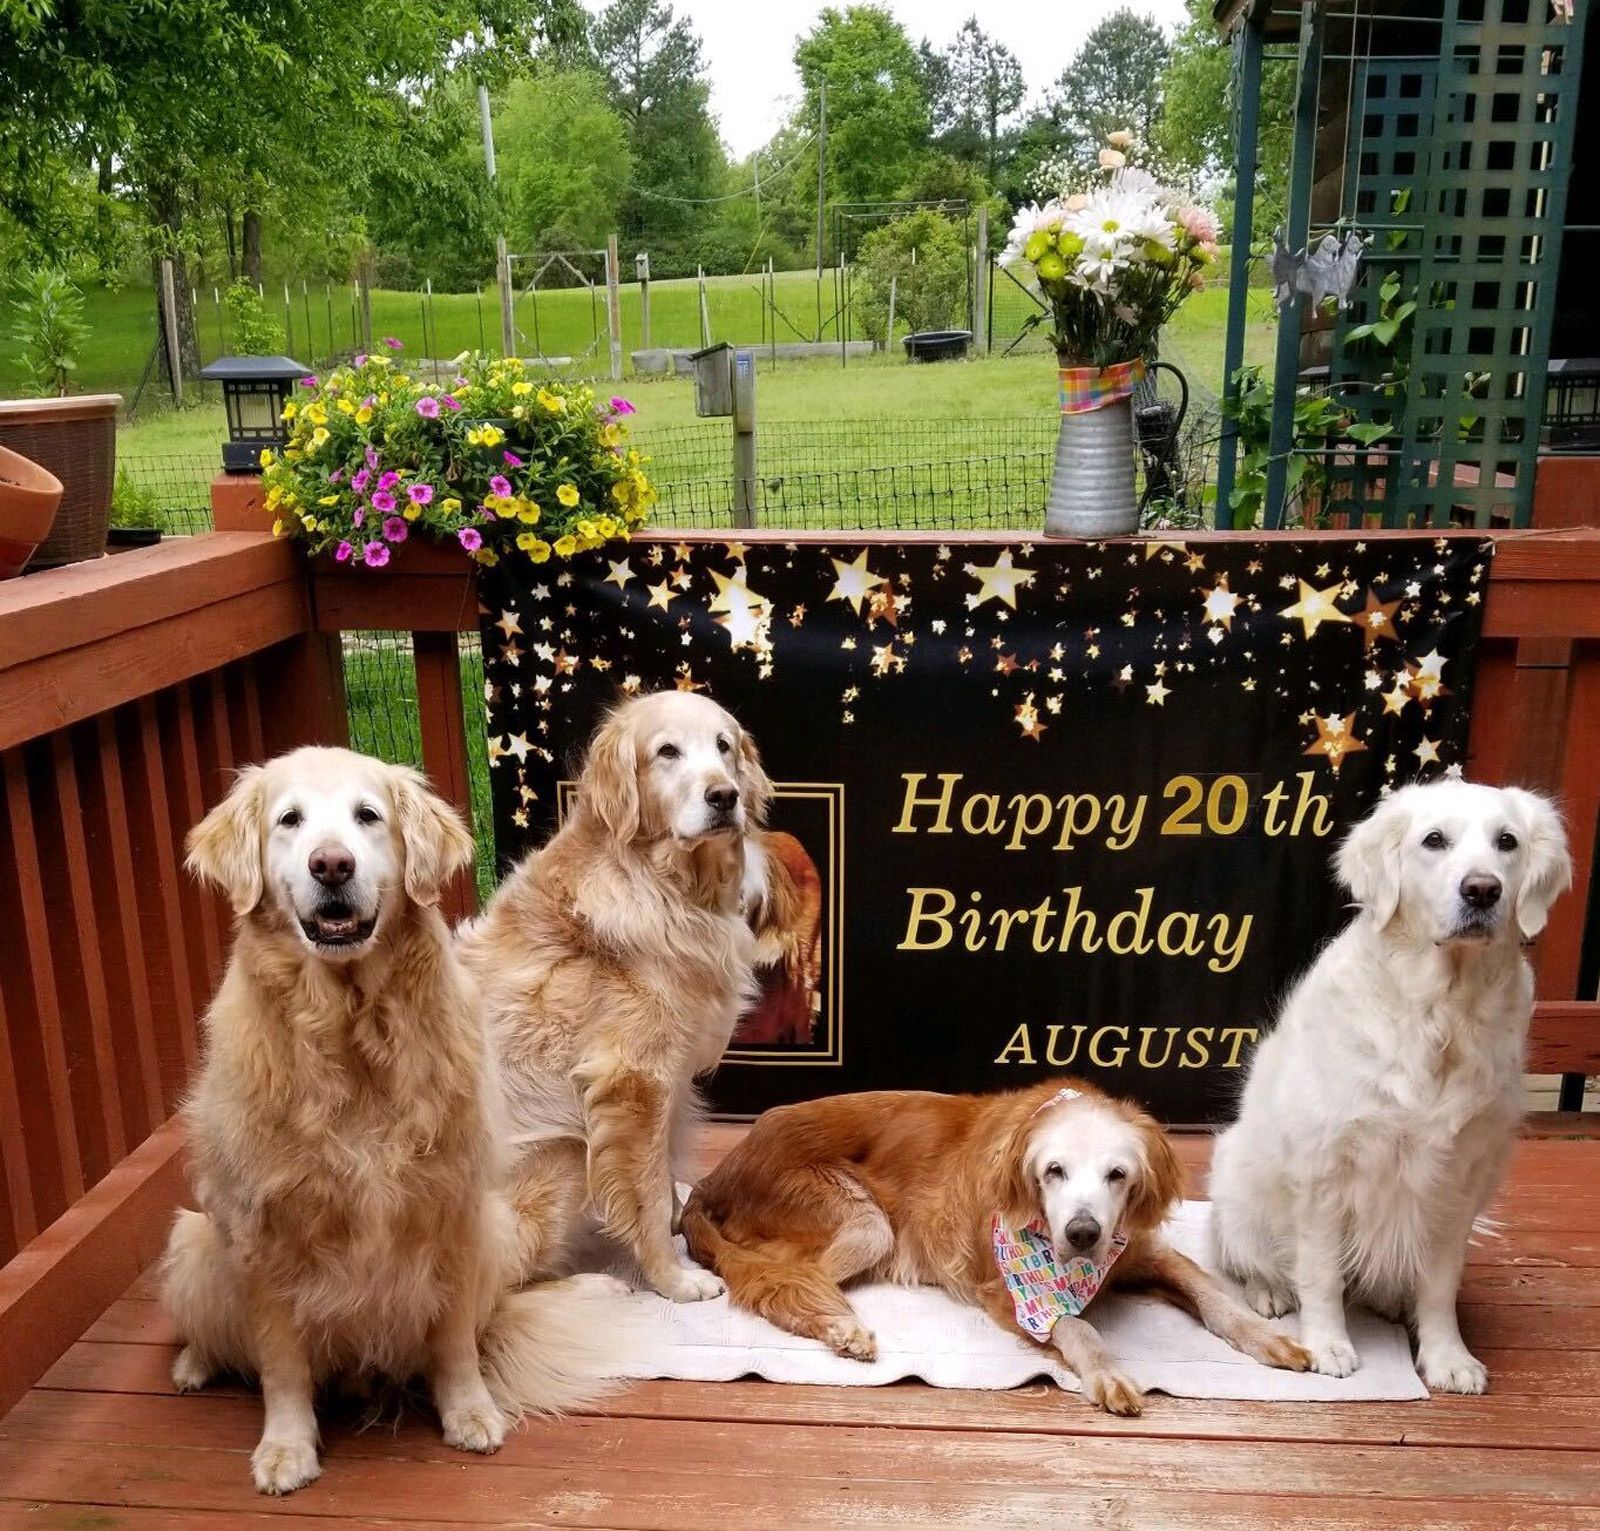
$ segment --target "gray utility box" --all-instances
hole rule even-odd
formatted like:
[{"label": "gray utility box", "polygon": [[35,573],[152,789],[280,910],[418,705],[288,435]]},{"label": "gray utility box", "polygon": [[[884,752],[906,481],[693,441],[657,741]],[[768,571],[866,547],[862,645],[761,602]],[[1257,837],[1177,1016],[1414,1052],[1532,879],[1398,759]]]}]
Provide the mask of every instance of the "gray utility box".
[{"label": "gray utility box", "polygon": [[694,368],[697,417],[727,417],[734,413],[734,348],[729,342],[721,342],[692,353],[689,358]]}]

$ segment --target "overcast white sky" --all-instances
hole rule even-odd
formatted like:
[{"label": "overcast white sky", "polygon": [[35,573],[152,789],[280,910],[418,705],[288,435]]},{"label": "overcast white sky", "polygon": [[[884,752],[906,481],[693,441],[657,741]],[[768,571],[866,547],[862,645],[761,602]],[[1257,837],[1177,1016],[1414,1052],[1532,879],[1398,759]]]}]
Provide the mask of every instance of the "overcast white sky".
[{"label": "overcast white sky", "polygon": [[[687,15],[701,38],[711,84],[711,106],[726,144],[739,159],[767,141],[795,101],[799,86],[791,61],[795,39],[811,29],[823,6],[822,0],[673,0],[676,15]],[[937,48],[952,40],[964,20],[976,12],[985,30],[1007,45],[1022,63],[1031,99],[1039,95],[1069,62],[1085,35],[1123,0],[914,0],[887,0],[887,8],[899,19],[914,43],[926,36]],[[1183,0],[1127,0],[1135,10],[1149,15],[1169,30],[1185,19]],[[591,10],[601,8],[602,0],[586,0]]]}]

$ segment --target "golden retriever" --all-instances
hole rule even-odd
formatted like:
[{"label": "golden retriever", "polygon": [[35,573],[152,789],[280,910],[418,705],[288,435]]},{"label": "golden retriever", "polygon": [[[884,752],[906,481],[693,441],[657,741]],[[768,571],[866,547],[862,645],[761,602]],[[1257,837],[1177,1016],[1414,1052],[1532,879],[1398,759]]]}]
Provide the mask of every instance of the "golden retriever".
[{"label": "golden retriever", "polygon": [[[855,1279],[935,1285],[1013,1330],[1022,1318],[998,1263],[999,1234],[1033,1227],[1036,1248],[1059,1268],[1084,1259],[1104,1270],[1103,1287],[1145,1288],[1197,1317],[1208,1330],[1265,1364],[1303,1371],[1310,1360],[1300,1345],[1251,1311],[1214,1278],[1166,1243],[1159,1228],[1183,1193],[1181,1166],[1155,1120],[1079,1081],[1057,1079],[1013,1092],[981,1096],[881,1091],[834,1097],[768,1111],[691,1196],[681,1219],[690,1250],[724,1277],[733,1300],[789,1332],[818,1339],[842,1355],[870,1361],[877,1351],[841,1286]],[[1116,1414],[1139,1414],[1143,1393],[1114,1364],[1085,1316],[1047,1313],[1031,1337],[1056,1347],[1091,1401]]]},{"label": "golden retriever", "polygon": [[606,718],[590,745],[573,811],[551,842],[508,875],[484,914],[460,933],[460,952],[478,980],[507,1081],[525,1276],[563,1269],[591,1210],[635,1258],[648,1285],[676,1302],[719,1296],[723,1284],[707,1271],[681,1263],[673,1247],[675,1196],[672,1162],[696,1110],[694,1079],[716,1067],[739,1015],[753,997],[754,937],[745,913],[764,889],[765,866],[747,850],[765,815],[771,789],[753,742],[729,714],[702,695],[670,691],[626,701]]},{"label": "golden retriever", "polygon": [[489,1453],[502,1444],[510,1415],[571,1405],[595,1395],[600,1377],[628,1354],[607,1281],[513,1294],[515,1223],[505,1191],[498,1075],[473,993],[436,905],[442,883],[472,859],[472,840],[458,817],[415,773],[338,749],[307,748],[242,772],[228,797],[190,833],[189,867],[228,895],[239,920],[230,962],[206,1017],[207,1055],[185,1110],[198,1212],[179,1212],[164,1261],[163,1293],[184,1344],[173,1371],[179,1389],[199,1388],[221,1370],[260,1376],[266,1423],[251,1462],[256,1486],[267,1494],[292,1491],[320,1475],[313,1387],[336,1376],[426,1377],[449,1445]]},{"label": "golden retriever", "polygon": [[1301,1335],[1319,1372],[1344,1377],[1360,1365],[1346,1326],[1345,1293],[1415,1325],[1419,1372],[1430,1388],[1466,1393],[1484,1392],[1488,1374],[1460,1337],[1455,1303],[1473,1222],[1489,1203],[1513,1146],[1523,1104],[1523,1052],[1534,999],[1533,977],[1520,946],[1543,930],[1550,906],[1571,883],[1571,862],[1561,821],[1549,803],[1529,792],[1447,780],[1398,790],[1351,832],[1338,854],[1338,872],[1360,911],[1297,984],[1252,1062],[1237,1122],[1218,1139],[1212,1172],[1213,1236],[1218,1265],[1240,1277],[1256,1310],[1271,1315],[1300,1309]]},{"label": "golden retriever", "polygon": [[794,835],[770,830],[758,836],[753,847],[766,864],[765,885],[754,908],[749,911],[757,942],[755,964],[759,995],[751,1009],[739,1021],[733,1039],[735,1044],[810,1044],[820,1006],[823,889],[820,876],[810,855]]}]

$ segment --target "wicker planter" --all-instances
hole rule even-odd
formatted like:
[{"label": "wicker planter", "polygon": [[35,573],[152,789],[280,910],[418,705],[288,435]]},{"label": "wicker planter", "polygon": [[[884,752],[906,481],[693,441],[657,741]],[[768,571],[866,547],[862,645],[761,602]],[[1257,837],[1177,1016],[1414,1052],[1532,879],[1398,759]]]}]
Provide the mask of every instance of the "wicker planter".
[{"label": "wicker planter", "polygon": [[33,555],[32,568],[58,566],[101,556],[105,550],[115,476],[116,412],[122,401],[120,395],[108,394],[52,399],[0,401],[0,446],[8,447],[52,472],[61,482],[64,492],[54,526]]},{"label": "wicker planter", "polygon": [[19,575],[55,521],[63,493],[63,486],[56,476],[36,463],[0,445],[0,580]]}]

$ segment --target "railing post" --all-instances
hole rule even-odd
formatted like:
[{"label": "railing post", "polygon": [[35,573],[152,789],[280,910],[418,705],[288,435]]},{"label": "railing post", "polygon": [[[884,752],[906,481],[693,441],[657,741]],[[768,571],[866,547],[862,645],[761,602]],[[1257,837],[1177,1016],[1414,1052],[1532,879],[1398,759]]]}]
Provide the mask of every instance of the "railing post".
[{"label": "railing post", "polygon": [[[467,754],[458,637],[454,631],[417,631],[413,637],[423,767],[436,790],[460,812],[470,831],[473,826],[470,761]],[[476,883],[470,870],[459,873],[441,893],[441,911],[452,922],[477,911]]]}]

